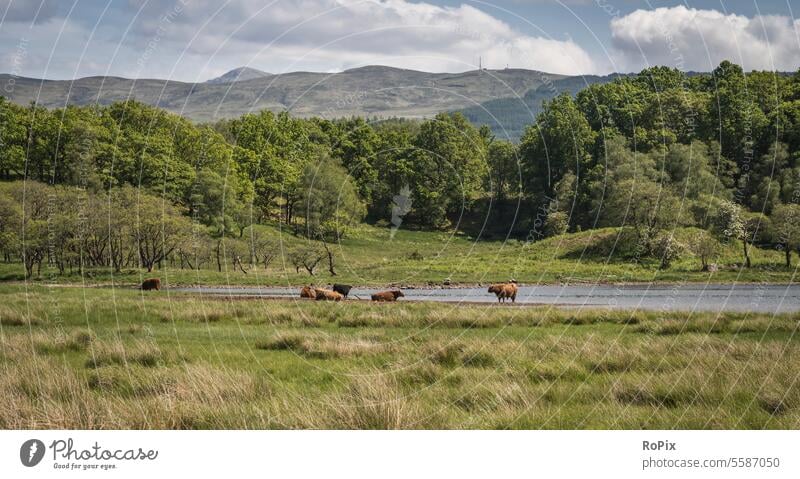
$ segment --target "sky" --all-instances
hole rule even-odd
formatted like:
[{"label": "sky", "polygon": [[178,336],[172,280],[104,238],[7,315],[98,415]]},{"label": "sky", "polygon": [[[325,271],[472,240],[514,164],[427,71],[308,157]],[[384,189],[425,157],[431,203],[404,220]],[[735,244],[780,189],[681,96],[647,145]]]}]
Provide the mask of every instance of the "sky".
[{"label": "sky", "polygon": [[457,72],[477,69],[479,63],[486,68],[522,68],[573,75],[639,71],[647,66],[664,65],[690,71],[709,71],[726,58],[749,69],[795,71],[800,65],[800,5],[794,0],[735,1],[611,0],[505,0],[489,1],[451,0],[0,0],[0,72],[36,78],[69,79],[99,75],[201,82],[243,65],[273,73],[300,71],[334,72],[373,64],[436,72]]}]

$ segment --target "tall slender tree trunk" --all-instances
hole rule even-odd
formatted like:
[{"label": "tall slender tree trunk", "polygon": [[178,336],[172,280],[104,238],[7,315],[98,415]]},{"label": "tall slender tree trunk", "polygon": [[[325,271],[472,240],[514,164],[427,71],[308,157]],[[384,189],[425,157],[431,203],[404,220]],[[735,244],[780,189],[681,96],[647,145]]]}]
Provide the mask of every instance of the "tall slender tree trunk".
[{"label": "tall slender tree trunk", "polygon": [[748,243],[746,239],[744,239],[743,242],[743,247],[745,259],[745,267],[750,268],[751,266],[751,259],[749,255],[748,247]]},{"label": "tall slender tree trunk", "polygon": [[329,271],[332,276],[336,276],[336,274],[334,264],[334,256],[332,252],[328,246],[326,241],[323,240],[323,246],[326,251],[327,257],[328,257]]}]

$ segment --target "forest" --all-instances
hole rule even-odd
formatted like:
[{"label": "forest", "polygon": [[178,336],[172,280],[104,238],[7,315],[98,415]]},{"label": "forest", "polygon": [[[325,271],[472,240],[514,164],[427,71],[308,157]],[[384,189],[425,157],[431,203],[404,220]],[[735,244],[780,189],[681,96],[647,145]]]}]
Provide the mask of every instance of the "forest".
[{"label": "forest", "polygon": [[[324,248],[320,253],[301,248],[291,251],[293,267],[311,272],[326,261],[333,274],[334,256],[328,245],[344,238],[361,223],[414,230],[459,231],[478,239],[497,240],[508,238],[535,241],[547,237],[605,227],[623,228],[614,257],[633,261],[656,257],[662,269],[686,251],[701,258],[703,268],[712,267],[710,259],[724,242],[740,244],[743,267],[750,266],[749,248],[755,245],[782,250],[788,267],[800,246],[800,71],[791,75],[757,71],[746,73],[738,65],[725,61],[708,74],[688,75],[676,69],[654,67],[548,101],[517,144],[494,137],[488,127],[472,125],[460,113],[443,113],[429,119],[302,118],[262,111],[210,124],[196,124],[171,113],[132,100],[108,105],[48,110],[35,105],[19,106],[0,98],[0,249],[6,262],[23,262],[27,277],[37,275],[44,262],[62,272],[91,267],[140,267],[150,271],[166,260],[185,268],[220,268],[226,241],[241,241],[241,250],[233,254],[234,265],[269,263],[275,254],[273,240],[259,237],[251,225],[277,225]],[[673,234],[676,227],[693,227],[694,235],[678,242]]]}]

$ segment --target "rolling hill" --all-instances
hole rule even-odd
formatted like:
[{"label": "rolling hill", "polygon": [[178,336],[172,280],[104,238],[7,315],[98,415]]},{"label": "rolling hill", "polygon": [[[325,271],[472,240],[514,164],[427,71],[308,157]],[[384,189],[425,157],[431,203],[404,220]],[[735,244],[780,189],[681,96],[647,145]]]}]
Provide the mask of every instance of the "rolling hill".
[{"label": "rolling hill", "polygon": [[230,83],[240,81],[244,81],[271,76],[271,74],[260,70],[248,67],[240,67],[235,69],[231,70],[220,76],[206,81],[207,84],[213,84]]},{"label": "rolling hill", "polygon": [[[14,88],[5,94],[10,101],[25,105],[34,101],[42,106],[55,108],[67,105],[107,104],[132,98],[177,113],[195,121],[204,122],[239,116],[257,110],[288,111],[300,117],[319,116],[330,118],[353,116],[426,118],[445,111],[462,111],[476,124],[489,124],[499,136],[518,137],[524,125],[532,122],[531,112],[535,113],[542,101],[562,91],[571,91],[598,81],[606,81],[613,77],[571,77],[523,69],[477,70],[460,73],[432,73],[381,66],[367,66],[337,73],[295,72],[274,75],[245,67],[236,69],[205,83],[189,83],[159,79],[130,79],[115,77],[90,77],[73,80],[48,80],[14,77]],[[11,75],[0,75],[0,81],[9,80]]]}]

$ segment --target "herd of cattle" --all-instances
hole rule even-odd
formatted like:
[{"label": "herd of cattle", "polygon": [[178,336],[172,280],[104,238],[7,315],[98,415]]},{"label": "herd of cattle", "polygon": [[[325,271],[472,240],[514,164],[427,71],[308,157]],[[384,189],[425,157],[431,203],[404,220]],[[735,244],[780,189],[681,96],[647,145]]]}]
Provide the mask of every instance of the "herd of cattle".
[{"label": "herd of cattle", "polygon": [[[344,284],[333,284],[332,289],[317,288],[313,286],[304,286],[300,292],[300,297],[324,301],[340,301],[347,298],[353,286]],[[493,284],[488,288],[488,292],[495,294],[499,302],[504,302],[508,299],[515,303],[518,287],[516,281],[512,280],[508,282]],[[371,300],[378,302],[394,302],[399,298],[404,296],[403,292],[399,290],[391,290],[371,294]],[[160,290],[161,286],[160,279],[156,278],[144,280],[141,285],[141,290]]]},{"label": "herd of cattle", "polygon": [[[312,287],[314,286],[304,286],[300,292],[300,297],[303,298],[315,299],[321,301],[339,301],[346,299],[353,287],[351,285],[339,284],[334,284],[331,290]],[[371,295],[372,301],[386,302],[391,301],[395,301],[400,297],[405,297],[401,290],[391,290],[377,293]]]},{"label": "herd of cattle", "polygon": [[[353,287],[351,285],[339,284],[333,284],[332,289],[327,289],[317,288],[313,286],[304,286],[300,292],[300,298],[314,299],[322,301],[340,301],[347,298]],[[495,294],[499,302],[504,302],[508,299],[515,303],[518,287],[515,280],[509,281],[511,282],[493,284],[488,288],[488,292]],[[391,302],[396,301],[400,297],[404,297],[403,291],[397,290],[390,290],[372,294],[370,300],[380,302]]]}]

